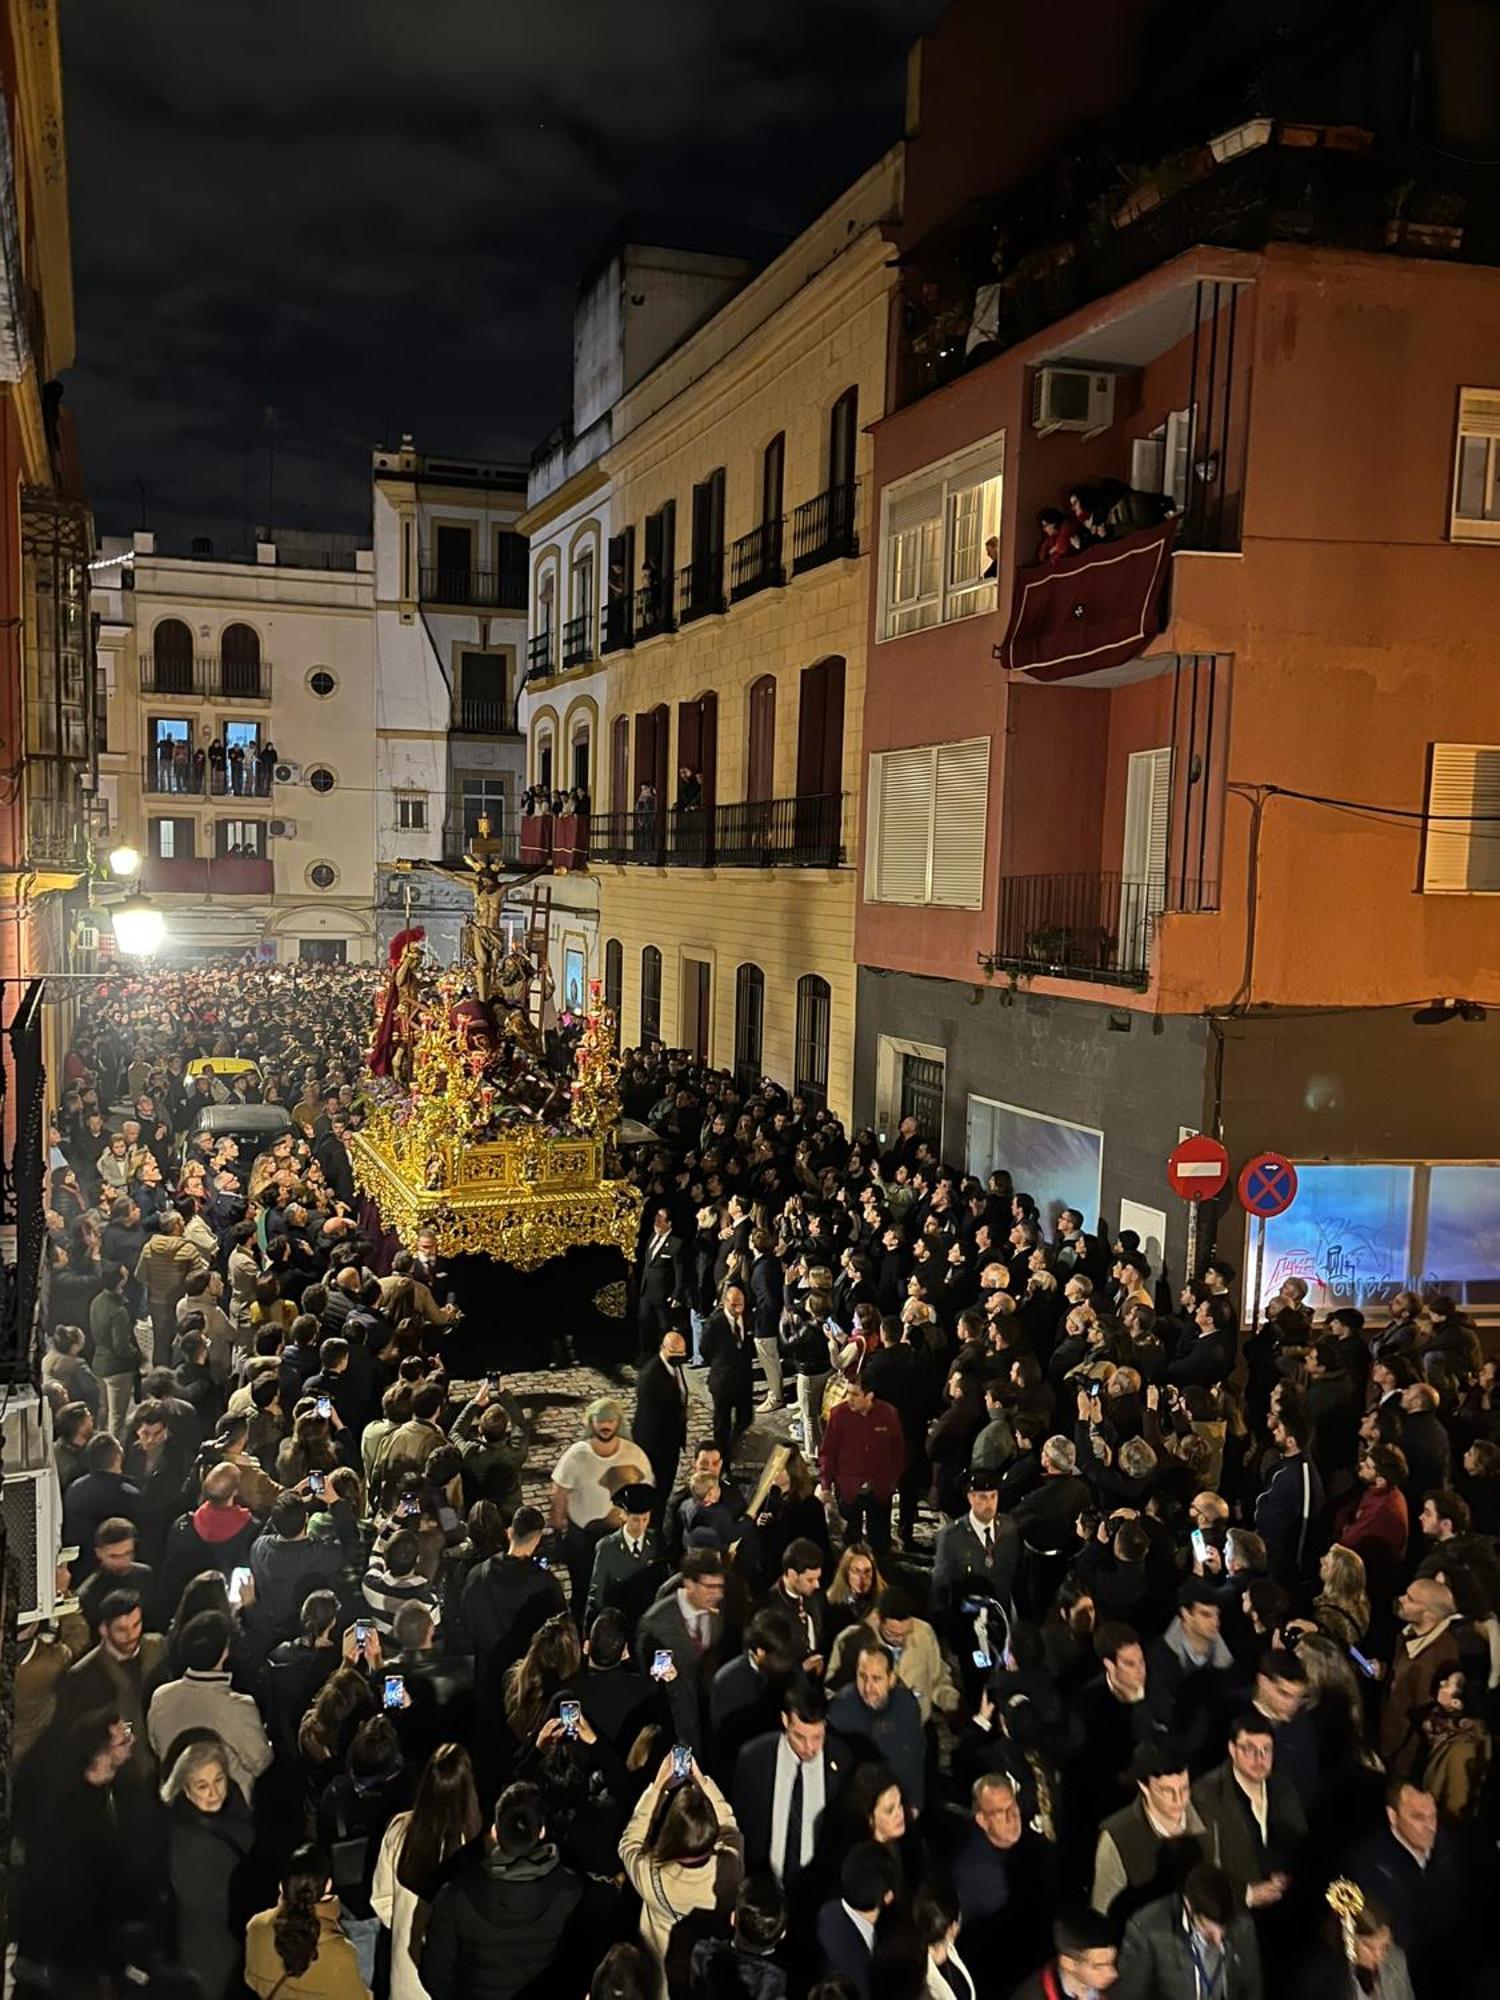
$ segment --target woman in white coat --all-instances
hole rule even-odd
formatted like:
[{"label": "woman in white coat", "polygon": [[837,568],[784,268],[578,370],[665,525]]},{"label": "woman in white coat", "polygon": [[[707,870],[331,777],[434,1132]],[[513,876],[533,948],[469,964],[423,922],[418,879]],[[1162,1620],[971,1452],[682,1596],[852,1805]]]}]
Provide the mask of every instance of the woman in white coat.
[{"label": "woman in white coat", "polygon": [[928,1884],[918,1891],[913,1904],[913,1920],[927,1953],[925,2000],[975,2000],[975,1984],[956,1947],[961,1921],[956,1899],[946,1886]]},{"label": "woman in white coat", "polygon": [[428,2000],[417,1970],[432,1902],[453,1862],[482,1834],[484,1823],[468,1751],[456,1744],[443,1744],[432,1754],[421,1776],[412,1809],[394,1816],[385,1833],[373,1877],[370,1903],[375,1914],[391,1934],[390,2000]]}]

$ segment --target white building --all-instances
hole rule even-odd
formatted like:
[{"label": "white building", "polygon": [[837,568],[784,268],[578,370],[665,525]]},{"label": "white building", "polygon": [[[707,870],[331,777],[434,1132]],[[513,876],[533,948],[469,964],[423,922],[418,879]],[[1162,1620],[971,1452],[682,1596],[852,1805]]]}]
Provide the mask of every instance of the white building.
[{"label": "white building", "polygon": [[452,959],[470,898],[461,884],[410,863],[459,864],[483,817],[508,853],[514,851],[517,803],[524,781],[524,742],[515,711],[524,668],[527,624],[527,548],[516,525],[527,499],[524,467],[421,453],[404,437],[399,449],[373,453],[374,497],[377,806],[375,831],[380,949],[409,921],[423,925],[436,956]]},{"label": "white building", "polygon": [[248,556],[219,555],[201,538],[185,556],[158,551],[153,534],[105,539],[94,575],[93,608],[100,621],[98,656],[108,717],[99,780],[114,843],[131,845],[143,856],[141,886],[167,916],[170,954],[187,959],[255,950],[267,960],[367,961],[375,955],[374,595],[371,551],[296,534],[257,544]]},{"label": "white building", "polygon": [[[743,284],[755,267],[744,259],[627,243],[610,245],[592,262],[580,281],[575,309],[572,418],[533,453],[525,514],[517,524],[529,539],[531,633],[518,722],[530,754],[524,783],[562,791],[580,789],[600,803],[609,718],[607,655],[626,634],[611,627],[606,612],[612,597],[617,620],[636,556],[612,523],[610,482],[602,459],[614,440],[614,407],[657,363]],[[586,872],[554,874],[550,879],[549,963],[560,1004],[584,1000],[589,979],[600,977],[598,882]],[[511,907],[525,909],[527,891],[512,891]]]}]

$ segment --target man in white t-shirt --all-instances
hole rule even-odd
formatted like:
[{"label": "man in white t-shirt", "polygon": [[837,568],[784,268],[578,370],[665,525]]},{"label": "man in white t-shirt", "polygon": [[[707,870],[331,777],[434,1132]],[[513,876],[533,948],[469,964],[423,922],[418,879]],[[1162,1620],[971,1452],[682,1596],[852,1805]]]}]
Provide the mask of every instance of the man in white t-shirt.
[{"label": "man in white t-shirt", "polygon": [[589,1405],[585,1413],[589,1435],[565,1449],[553,1472],[549,1523],[566,1550],[575,1617],[581,1613],[591,1572],[595,1544],[605,1534],[620,1526],[624,1517],[614,1498],[620,1488],[652,1480],[651,1465],[643,1450],[623,1434],[623,1408],[615,1398],[603,1396]]}]

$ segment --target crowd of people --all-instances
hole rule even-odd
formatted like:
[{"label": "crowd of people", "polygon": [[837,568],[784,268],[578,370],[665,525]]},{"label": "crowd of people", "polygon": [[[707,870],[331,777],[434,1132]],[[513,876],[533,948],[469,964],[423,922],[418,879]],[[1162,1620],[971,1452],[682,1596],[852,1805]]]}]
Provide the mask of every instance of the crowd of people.
[{"label": "crowd of people", "polygon": [[[372,995],[368,974],[284,969],[170,974],[102,991],[83,1011],[54,1131],[46,1384],[63,1495],[66,1613],[28,1636],[16,1674],[17,1987],[40,1994],[189,1980],[209,2000],[490,2000],[586,1993],[601,2000],[1095,2000],[1322,2000],[1500,1991],[1487,1886],[1496,1866],[1491,1742],[1500,1672],[1500,1399],[1475,1326],[1452,1299],[1400,1293],[1383,1312],[1314,1315],[1294,1278],[1242,1329],[1235,1272],[1219,1258],[1172,1291],[1133,1235],[1039,1209],[1001,1164],[983,1182],[948,1165],[909,1121],[885,1141],[766,1081],[752,1088],[661,1048],[626,1052],[622,1108],[656,1135],[634,1158],[643,1211],[633,1290],[634,1380],[587,1403],[578,1439],[535,1467],[536,1398],[496,1372],[455,1380],[453,1286],[430,1236],[386,1262],[346,1179]],[[194,1130],[196,1107],[222,1093],[287,1105],[292,1126],[261,1152]]]}]

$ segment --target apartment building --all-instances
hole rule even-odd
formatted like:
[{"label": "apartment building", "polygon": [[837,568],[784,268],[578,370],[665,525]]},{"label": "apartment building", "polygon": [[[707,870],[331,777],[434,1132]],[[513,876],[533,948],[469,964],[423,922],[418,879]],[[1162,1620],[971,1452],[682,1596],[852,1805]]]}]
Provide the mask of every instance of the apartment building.
[{"label": "apartment building", "polygon": [[[1500,1195],[1497,1071],[1500,853],[1500,695],[1487,668],[1499,581],[1500,239],[1475,161],[1496,138],[1453,82],[1486,52],[1449,37],[1434,79],[1431,9],[1405,11],[1389,65],[1366,70],[1328,46],[1216,49],[1213,9],[1181,63],[1198,78],[1192,113],[1122,93],[1084,142],[1029,106],[982,189],[955,181],[951,155],[913,134],[891,410],[876,427],[861,873],[856,1111],[887,1131],[908,1114],[976,1173],[1001,1164],[1052,1213],[1066,1200],[1109,1228],[1135,1226],[1181,1276],[1185,1211],[1166,1188],[1165,1156],[1185,1130],[1220,1135],[1236,1163],[1271,1148],[1300,1164],[1299,1198],[1266,1236],[1263,1286],[1302,1274],[1320,1306],[1431,1278],[1479,1305],[1500,1298],[1500,1266],[1486,1221]],[[1027,65],[986,61],[981,6],[958,0],[914,65],[913,124],[922,136],[952,131],[987,73],[998,131]],[[1107,480],[1172,497],[1172,515],[1060,560],[1042,560],[1038,513]],[[1221,1251],[1242,1258],[1244,1215],[1226,1202],[1214,1222]],[[1235,115],[1257,60],[1268,117]],[[1118,10],[1113,28],[1129,42],[1150,7]],[[1122,185],[1115,160],[1153,162]]]},{"label": "apartment building", "polygon": [[166,953],[175,960],[253,953],[268,961],[362,962],[376,955],[374,908],[376,790],[373,572],[370,551],[286,535],[242,555],[219,553],[202,537],[183,555],[157,548],[153,533],[103,543],[93,591],[108,728],[100,755],[100,788],[113,844],[133,847],[142,857],[140,886],[167,918]]},{"label": "apartment building", "polygon": [[381,949],[409,922],[424,925],[430,949],[445,960],[454,957],[470,896],[461,881],[411,864],[461,864],[483,820],[496,840],[513,839],[525,756],[516,713],[527,628],[527,542],[518,525],[527,498],[524,466],[422,452],[405,436],[397,449],[373,453],[373,529],[375,602],[378,927]]},{"label": "apartment building", "polygon": [[[768,1073],[845,1112],[852,1094],[854,876],[850,865],[851,807],[859,766],[868,586],[870,422],[883,406],[890,283],[884,229],[900,208],[900,150],[879,161],[844,196],[615,402],[602,467],[609,481],[612,530],[604,554],[604,709],[591,733],[594,762],[589,868],[598,885],[604,985],[627,1042],[660,1039],[752,1079]],[[533,780],[568,769],[567,714],[533,710],[527,756]]]}]

